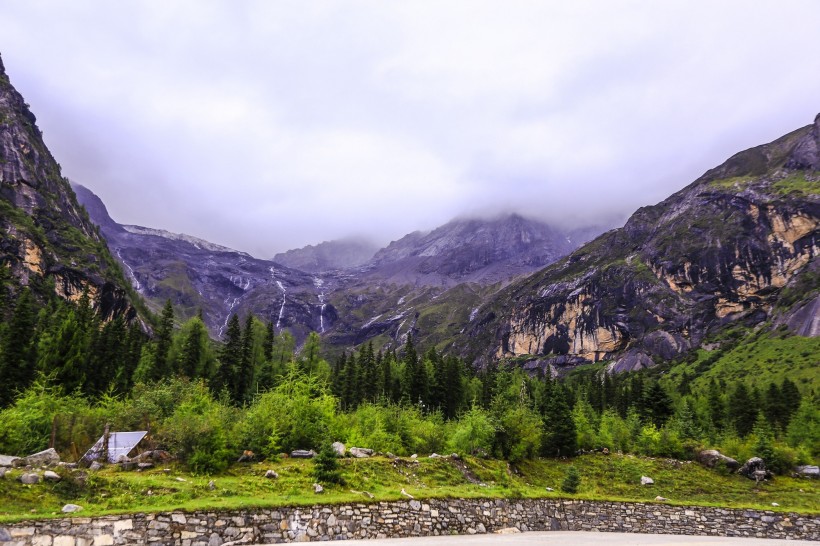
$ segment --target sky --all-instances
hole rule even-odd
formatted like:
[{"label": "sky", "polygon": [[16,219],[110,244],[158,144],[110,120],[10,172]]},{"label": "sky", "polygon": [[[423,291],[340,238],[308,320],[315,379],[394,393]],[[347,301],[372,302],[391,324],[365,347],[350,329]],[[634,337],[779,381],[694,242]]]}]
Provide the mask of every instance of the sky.
[{"label": "sky", "polygon": [[383,244],[416,230],[431,230],[455,217],[516,212],[568,227],[621,224],[637,207],[657,203],[735,153],[811,123],[820,109],[820,68],[817,37],[820,3],[815,0],[560,1],[478,0],[268,1],[0,0],[0,52],[12,82],[29,102],[48,145],[67,177],[99,194],[116,221],[185,233],[265,258],[285,249],[361,234]]}]

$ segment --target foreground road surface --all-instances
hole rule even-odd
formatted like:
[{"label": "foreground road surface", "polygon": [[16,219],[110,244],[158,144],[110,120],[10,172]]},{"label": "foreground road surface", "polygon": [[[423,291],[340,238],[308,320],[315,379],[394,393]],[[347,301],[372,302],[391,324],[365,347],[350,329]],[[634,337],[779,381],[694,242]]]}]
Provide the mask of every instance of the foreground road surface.
[{"label": "foreground road surface", "polygon": [[601,532],[559,531],[550,532],[533,532],[509,534],[464,535],[433,537],[333,541],[328,544],[354,546],[464,546],[468,545],[491,546],[600,546],[604,543],[608,546],[641,546],[646,545],[683,546],[790,546],[818,544],[810,541],[782,540],[770,539],[649,534]]}]

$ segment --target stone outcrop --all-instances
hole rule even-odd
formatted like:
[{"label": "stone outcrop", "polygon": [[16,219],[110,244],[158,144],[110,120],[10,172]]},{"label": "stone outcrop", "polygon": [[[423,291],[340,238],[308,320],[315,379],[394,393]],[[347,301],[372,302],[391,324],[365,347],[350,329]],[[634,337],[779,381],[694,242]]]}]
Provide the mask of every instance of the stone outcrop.
[{"label": "stone outcrop", "polygon": [[820,517],[799,514],[769,511],[676,506],[654,503],[601,502],[553,499],[490,500],[486,499],[453,500],[432,499],[403,501],[219,512],[167,513],[25,521],[0,528],[7,533],[13,546],[32,546],[36,544],[75,546],[94,544],[122,545],[152,543],[179,546],[206,546],[226,543],[249,544],[462,534],[477,534],[519,531],[614,531],[640,533],[679,534],[810,540],[820,540]]},{"label": "stone outcrop", "polygon": [[[780,315],[789,328],[804,335],[820,334],[816,284],[811,275],[820,249],[820,176],[815,159],[820,119],[771,143],[738,154],[659,204],[639,209],[622,228],[607,232],[562,260],[500,292],[493,301],[482,306],[474,324],[466,332],[471,338],[463,352],[480,355],[484,362],[497,358],[536,359],[541,369],[552,369],[565,362],[610,360],[610,371],[626,371],[649,367],[673,359],[699,345],[707,334],[737,320],[753,326]],[[793,309],[779,310],[779,297],[787,286]]]},{"label": "stone outcrop", "polygon": [[724,465],[731,470],[737,470],[740,465],[736,460],[720,453],[718,450],[711,449],[709,450],[703,450],[698,453],[696,457],[696,460],[703,465],[709,468],[713,468],[720,463]]}]

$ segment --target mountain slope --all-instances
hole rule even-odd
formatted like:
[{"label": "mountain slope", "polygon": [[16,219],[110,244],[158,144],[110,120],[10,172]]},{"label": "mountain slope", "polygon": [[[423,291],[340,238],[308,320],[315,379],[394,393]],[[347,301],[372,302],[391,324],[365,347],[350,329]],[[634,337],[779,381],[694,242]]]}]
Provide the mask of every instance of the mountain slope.
[{"label": "mountain slope", "polygon": [[315,245],[309,245],[302,248],[289,250],[275,255],[273,261],[292,268],[312,273],[316,273],[336,270],[356,268],[365,264],[372,259],[379,247],[363,239],[351,238],[339,240],[328,241]]},{"label": "mountain slope", "polygon": [[[493,358],[529,359],[534,367],[560,366],[611,359],[613,369],[622,370],[651,366],[699,346],[708,333],[736,320],[754,324],[789,314],[796,332],[816,317],[818,235],[820,217],[820,115],[814,123],[770,143],[740,153],[657,205],[637,210],[622,229],[610,231],[545,270],[509,287],[484,306],[463,350],[485,362]],[[780,296],[791,293],[791,304],[778,303]]]},{"label": "mountain slope", "polygon": [[104,204],[94,193],[82,186],[74,184],[77,195],[103,233],[110,249],[122,262],[134,287],[155,309],[159,309],[168,298],[182,319],[194,316],[201,308],[205,322],[213,336],[220,337],[232,313],[244,315],[250,312],[275,324],[279,330],[287,328],[300,340],[313,330],[321,331],[326,317],[329,323],[333,315],[333,308],[322,307],[324,281],[312,275],[193,237],[150,228],[120,225],[110,217]]},{"label": "mountain slope", "polygon": [[456,219],[426,234],[414,232],[380,250],[368,264],[368,275],[404,284],[452,286],[465,282],[474,282],[485,284],[508,281],[513,277],[538,270],[570,252],[584,242],[571,234],[539,221],[512,214],[488,220],[480,219]]},{"label": "mountain slope", "polygon": [[35,118],[23,98],[12,86],[0,59],[0,212],[0,265],[9,269],[18,286],[28,286],[41,297],[49,297],[54,293],[67,299],[78,299],[86,290],[98,312],[105,318],[123,315],[129,319],[137,315],[128,294],[128,284],[85,211],[80,207],[70,186],[45,144]]}]

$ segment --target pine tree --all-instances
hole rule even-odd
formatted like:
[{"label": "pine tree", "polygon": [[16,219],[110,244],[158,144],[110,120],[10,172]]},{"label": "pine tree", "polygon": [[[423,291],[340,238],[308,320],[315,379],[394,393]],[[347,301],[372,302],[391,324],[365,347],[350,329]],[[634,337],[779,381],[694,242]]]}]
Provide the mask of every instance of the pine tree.
[{"label": "pine tree", "polygon": [[13,314],[4,333],[0,354],[0,407],[4,407],[12,401],[15,391],[21,391],[28,387],[34,378],[36,353],[34,347],[33,334],[36,322],[36,314],[33,298],[28,288],[24,288],[18,297]]},{"label": "pine tree", "polygon": [[213,390],[218,393],[224,390],[228,393],[232,400],[236,401],[237,385],[237,376],[242,356],[242,333],[239,319],[237,315],[233,314],[229,320],[226,330],[223,344],[220,351],[218,368],[213,383]]},{"label": "pine tree", "polygon": [[254,355],[254,340],[253,317],[250,313],[246,319],[244,328],[241,335],[241,352],[236,375],[236,388],[234,394],[234,400],[239,404],[249,401],[252,395],[252,389],[254,377],[255,362]]},{"label": "pine tree", "polygon": [[571,465],[567,470],[567,471],[561,485],[561,489],[563,492],[573,494],[577,492],[580,486],[581,480],[580,474],[575,466]]},{"label": "pine tree", "polygon": [[555,385],[551,390],[544,415],[545,431],[543,438],[541,452],[544,456],[551,457],[571,456],[575,454],[578,448],[577,439],[577,432],[571,410],[566,401],[566,397],[562,391],[562,387]]},{"label": "pine tree", "polygon": [[669,396],[657,381],[655,381],[645,388],[641,406],[643,418],[659,427],[665,423],[673,413],[672,402]]},{"label": "pine tree", "polygon": [[334,484],[344,484],[336,454],[329,441],[322,442],[322,444],[316,456],[313,460],[314,466],[313,470],[314,478],[317,482],[325,485]]},{"label": "pine tree", "polygon": [[159,380],[170,376],[173,371],[168,359],[173,337],[174,311],[170,298],[166,302],[161,315],[160,324],[156,332],[156,349],[154,355],[154,361],[150,379],[155,380]]},{"label": "pine tree", "polygon": [[787,427],[790,422],[792,417],[800,406],[801,402],[801,396],[796,384],[787,377],[784,380],[781,386],[781,392],[783,404],[785,421],[782,426]]},{"label": "pine tree", "polygon": [[207,330],[204,324],[200,318],[196,317],[189,320],[182,328],[180,334],[182,336],[182,346],[178,358],[177,370],[183,375],[192,378],[202,377],[206,375],[205,363],[207,350],[208,336]]},{"label": "pine tree", "polygon": [[752,402],[751,395],[744,382],[739,382],[730,396],[728,401],[727,408],[728,416],[739,436],[744,437],[751,433],[757,416],[757,408]]},{"label": "pine tree", "polygon": [[715,380],[713,378],[709,384],[708,397],[708,401],[709,417],[713,427],[719,431],[723,429],[725,425],[725,417],[726,411],[722,396],[722,391]]}]

